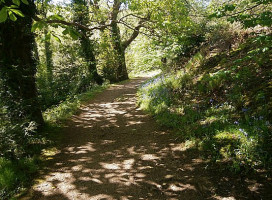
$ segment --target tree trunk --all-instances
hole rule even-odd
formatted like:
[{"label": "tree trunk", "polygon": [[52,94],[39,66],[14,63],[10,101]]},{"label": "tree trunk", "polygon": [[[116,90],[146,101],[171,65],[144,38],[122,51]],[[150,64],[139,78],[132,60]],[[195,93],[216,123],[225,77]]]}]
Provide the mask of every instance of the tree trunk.
[{"label": "tree trunk", "polygon": [[[51,90],[52,89],[53,77],[53,60],[52,55],[53,55],[52,51],[50,47],[50,41],[46,40],[44,42],[45,59],[45,61],[47,74],[47,78],[48,86],[49,86]],[[46,27],[44,30],[44,33],[45,39],[48,34],[48,31]]]},{"label": "tree trunk", "polygon": [[94,80],[98,85],[102,85],[103,81],[102,77],[98,74],[97,69],[97,64],[96,59],[94,54],[94,50],[92,42],[91,42],[86,34],[84,34],[84,35],[80,40],[83,52],[85,59],[88,63],[88,69],[89,73]]},{"label": "tree trunk", "polygon": [[114,49],[117,55],[116,55],[118,60],[118,64],[116,72],[116,82],[118,82],[129,79],[127,71],[125,56],[125,50],[122,45],[120,33],[119,27],[118,27],[117,23],[112,23],[112,37]]},{"label": "tree trunk", "polygon": [[[103,81],[102,77],[98,74],[97,69],[97,64],[94,51],[94,46],[92,42],[89,38],[86,30],[80,29],[77,30],[83,35],[80,39],[81,46],[84,57],[88,64],[88,69],[89,73],[92,78],[98,85],[102,85]],[[89,14],[87,3],[85,0],[73,0],[74,6],[74,21],[84,25],[87,25],[89,20],[88,14]]]},{"label": "tree trunk", "polygon": [[[38,97],[35,79],[36,69],[36,62],[33,53],[35,42],[33,33],[31,32],[32,18],[36,13],[36,9],[33,1],[29,1],[29,5],[25,5],[21,3],[20,9],[26,16],[22,18],[20,16],[15,22],[8,20],[5,22],[0,24],[0,65],[1,75],[4,79],[5,88],[8,90],[5,93],[7,98],[7,106],[10,110],[15,118],[21,119],[25,118],[37,122],[40,126],[44,123],[41,110],[38,101]],[[15,102],[11,105],[17,104],[20,109],[14,109],[8,102]]]},{"label": "tree trunk", "polygon": [[117,55],[116,55],[118,60],[118,64],[116,72],[116,82],[118,82],[129,79],[128,76],[126,64],[125,55],[125,48],[123,48],[121,39],[121,35],[120,30],[117,23],[117,19],[118,15],[121,5],[121,1],[119,0],[114,0],[113,7],[113,9],[111,17],[112,23],[111,21],[111,26],[112,38],[114,49]]},{"label": "tree trunk", "polygon": [[[52,90],[53,76],[53,53],[51,49],[50,42],[50,40],[48,40],[48,27],[45,27],[44,30],[44,39],[45,37],[44,44],[45,62],[46,65],[47,83],[50,89]],[[47,15],[47,6],[44,1],[45,0],[42,0],[41,11],[40,11],[44,18],[46,19]]]}]

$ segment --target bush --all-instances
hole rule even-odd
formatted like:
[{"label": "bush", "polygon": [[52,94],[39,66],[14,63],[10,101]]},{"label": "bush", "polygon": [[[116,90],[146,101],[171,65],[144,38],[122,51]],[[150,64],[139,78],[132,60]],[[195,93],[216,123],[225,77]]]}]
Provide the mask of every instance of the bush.
[{"label": "bush", "polygon": [[15,161],[11,161],[0,157],[0,198],[3,199],[7,199],[16,193],[16,191],[20,190],[27,186],[31,183],[32,179],[31,177],[38,171],[37,162],[35,159],[30,159],[26,158]]},{"label": "bush", "polygon": [[25,122],[23,123],[13,124],[15,125],[10,124],[2,127],[0,127],[0,157],[9,158],[7,159],[13,160],[17,160],[21,158],[31,156],[36,153],[36,146],[37,146],[44,143],[43,138],[37,135],[36,131],[37,125],[33,122]]}]

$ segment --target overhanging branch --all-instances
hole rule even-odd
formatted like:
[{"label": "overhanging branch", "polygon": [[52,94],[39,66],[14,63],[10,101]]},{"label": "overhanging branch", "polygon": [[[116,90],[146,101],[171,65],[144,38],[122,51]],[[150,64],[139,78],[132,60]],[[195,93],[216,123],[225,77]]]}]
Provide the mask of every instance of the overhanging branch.
[{"label": "overhanging branch", "polygon": [[[118,23],[123,25],[132,30],[135,31],[135,27],[133,27],[130,25],[122,21],[119,21]],[[139,30],[139,34],[142,34],[148,37],[152,37],[155,35],[150,35],[146,33]],[[141,27],[142,28],[146,28],[143,24]],[[125,43],[124,41],[123,44]]]},{"label": "overhanging branch", "polygon": [[36,15],[33,19],[36,21],[42,21],[48,24],[60,24],[68,26],[72,26],[77,27],[84,30],[88,31],[101,30],[106,28],[111,25],[107,24],[103,25],[90,28],[90,27],[74,22],[69,22],[62,20],[44,20],[42,19],[37,16]]},{"label": "overhanging branch", "polygon": [[[134,30],[132,34],[128,40],[122,43],[123,50],[124,49],[125,49],[136,39],[140,32],[140,28],[144,27],[143,26],[143,22],[142,20],[138,23],[140,24],[133,29]],[[124,25],[128,26],[127,24]]]}]

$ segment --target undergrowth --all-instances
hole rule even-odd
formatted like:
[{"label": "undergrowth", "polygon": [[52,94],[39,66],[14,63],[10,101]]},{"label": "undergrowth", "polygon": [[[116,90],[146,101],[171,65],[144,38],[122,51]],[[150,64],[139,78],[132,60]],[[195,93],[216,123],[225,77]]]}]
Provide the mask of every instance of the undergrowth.
[{"label": "undergrowth", "polygon": [[71,97],[65,101],[62,102],[58,105],[46,110],[43,114],[47,125],[41,129],[37,130],[37,125],[33,122],[26,122],[14,125],[5,123],[5,126],[0,126],[0,199],[10,199],[16,194],[24,192],[26,188],[31,185],[33,178],[40,168],[42,168],[44,156],[41,156],[46,149],[52,149],[61,139],[63,137],[60,132],[63,123],[79,110],[80,105],[92,99],[95,95],[108,87],[107,85],[93,87],[90,91],[85,93]]},{"label": "undergrowth", "polygon": [[141,108],[154,115],[159,122],[164,125],[175,129],[183,140],[194,142],[192,148],[196,148],[200,150],[206,158],[213,162],[225,162],[228,167],[235,172],[246,173],[252,170],[263,168],[267,169],[272,167],[272,73],[271,69],[272,67],[272,35],[263,35],[250,39],[237,49],[229,53],[222,53],[207,57],[198,52],[183,69],[175,73],[169,74],[162,74],[157,76],[143,84],[138,93],[139,100],[138,102]]},{"label": "undergrowth", "polygon": [[50,123],[54,123],[62,121],[64,121],[70,117],[77,112],[79,108],[82,103],[87,101],[91,99],[98,93],[102,91],[108,87],[108,85],[104,85],[102,86],[98,86],[94,87],[89,91],[82,94],[73,96],[62,102],[58,105],[48,109],[44,112],[44,115],[43,115],[46,122]]}]

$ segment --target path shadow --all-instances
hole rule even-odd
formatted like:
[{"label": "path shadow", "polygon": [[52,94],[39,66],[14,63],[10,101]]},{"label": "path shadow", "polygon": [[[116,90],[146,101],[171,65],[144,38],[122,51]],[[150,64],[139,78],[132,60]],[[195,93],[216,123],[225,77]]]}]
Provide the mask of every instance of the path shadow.
[{"label": "path shadow", "polygon": [[184,145],[176,140],[175,135],[160,127],[151,117],[146,115],[135,106],[136,100],[135,93],[138,86],[145,79],[137,79],[123,85],[118,85],[107,90],[87,105],[81,107],[81,114],[73,117],[64,130],[65,137],[60,153],[48,160],[48,170],[45,170],[41,181],[33,187],[31,199],[40,200],[46,199],[51,200],[99,200],[111,200],[115,199],[126,200],[133,199],[168,200],[193,199],[272,199],[271,185],[261,180],[254,178],[243,179],[239,176],[235,177],[221,171],[200,158],[198,151],[186,149]]}]

